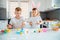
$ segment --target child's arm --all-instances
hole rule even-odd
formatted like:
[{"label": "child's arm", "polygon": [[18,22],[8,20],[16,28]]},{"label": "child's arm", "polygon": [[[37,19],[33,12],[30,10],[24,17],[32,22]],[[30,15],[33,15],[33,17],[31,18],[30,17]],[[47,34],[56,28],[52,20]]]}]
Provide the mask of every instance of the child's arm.
[{"label": "child's arm", "polygon": [[30,22],[29,23],[32,27],[32,22]]},{"label": "child's arm", "polygon": [[25,26],[25,22],[22,22],[22,25],[20,26],[24,27]]},{"label": "child's arm", "polygon": [[43,24],[43,21],[40,21],[35,24]]},{"label": "child's arm", "polygon": [[40,17],[39,16],[39,21],[35,24],[43,24],[42,18]]},{"label": "child's arm", "polygon": [[19,28],[23,28],[25,26],[25,22],[22,22]]},{"label": "child's arm", "polygon": [[13,27],[13,20],[11,19],[8,25],[7,26],[7,27],[12,29]]},{"label": "child's arm", "polygon": [[22,17],[22,22],[20,26],[22,29],[25,25],[25,18]]}]

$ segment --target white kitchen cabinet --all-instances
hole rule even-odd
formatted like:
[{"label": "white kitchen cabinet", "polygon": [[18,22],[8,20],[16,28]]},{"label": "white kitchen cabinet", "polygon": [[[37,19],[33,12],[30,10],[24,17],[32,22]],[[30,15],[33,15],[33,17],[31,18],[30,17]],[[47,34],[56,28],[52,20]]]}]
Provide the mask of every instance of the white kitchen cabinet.
[{"label": "white kitchen cabinet", "polygon": [[8,3],[7,5],[7,0],[0,0],[0,19],[7,19],[8,17],[8,13],[7,15],[8,11],[7,13],[8,5],[7,7]]}]

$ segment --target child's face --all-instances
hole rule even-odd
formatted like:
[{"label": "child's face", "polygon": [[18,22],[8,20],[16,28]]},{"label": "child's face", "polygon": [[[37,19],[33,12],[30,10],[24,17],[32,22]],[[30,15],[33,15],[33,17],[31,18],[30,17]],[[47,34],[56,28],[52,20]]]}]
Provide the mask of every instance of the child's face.
[{"label": "child's face", "polygon": [[37,14],[37,10],[33,10],[32,12],[33,16],[36,16]]},{"label": "child's face", "polygon": [[21,13],[21,11],[15,11],[15,15],[18,17],[20,17]]},{"label": "child's face", "polygon": [[32,10],[33,13],[37,13],[37,10]]}]

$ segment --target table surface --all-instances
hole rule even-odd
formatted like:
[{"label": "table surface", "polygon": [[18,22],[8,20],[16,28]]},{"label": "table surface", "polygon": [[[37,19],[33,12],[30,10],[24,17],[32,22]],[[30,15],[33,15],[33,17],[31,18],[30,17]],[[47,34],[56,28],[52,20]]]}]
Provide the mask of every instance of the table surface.
[{"label": "table surface", "polygon": [[25,29],[23,30],[28,30],[28,33],[23,33],[22,35],[18,34],[16,34],[17,29],[16,31],[16,29],[11,29],[13,30],[9,33],[5,34],[0,34],[0,40],[60,40],[60,31],[51,31],[43,32],[37,33],[39,32],[34,33],[33,31],[38,29]]}]

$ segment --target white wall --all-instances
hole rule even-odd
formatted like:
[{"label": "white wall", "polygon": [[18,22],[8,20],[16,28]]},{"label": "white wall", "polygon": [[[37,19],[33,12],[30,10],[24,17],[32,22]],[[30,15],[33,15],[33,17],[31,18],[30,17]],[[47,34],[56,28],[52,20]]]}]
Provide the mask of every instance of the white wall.
[{"label": "white wall", "polygon": [[9,15],[8,18],[12,18],[16,15],[14,15],[15,9],[16,7],[20,7],[22,10],[21,14],[22,14],[23,17],[28,18],[29,16],[29,5],[27,1],[27,3],[25,2],[8,2],[9,5],[8,8],[9,13],[7,14]]},{"label": "white wall", "polygon": [[[29,4],[30,2],[29,6],[30,5],[29,9],[30,7],[30,12],[31,10],[32,6],[31,3],[32,5],[32,1],[34,1],[36,5],[39,1],[41,4],[39,10],[43,11],[44,10],[48,9],[52,7],[52,0],[30,0]],[[14,1],[22,1],[20,0],[11,0]]]},{"label": "white wall", "polygon": [[[31,10],[32,10],[32,1],[37,5],[38,2],[40,2],[40,7],[39,7],[39,11],[44,11],[49,9],[52,8],[52,0],[30,0],[30,2],[28,3],[28,7],[27,8],[29,9],[25,12],[26,15],[25,16],[28,17],[30,15],[29,13],[30,13]],[[12,4],[12,6],[15,5],[15,6],[19,5],[21,7],[20,5],[21,3],[18,4],[17,5],[14,3],[14,4]],[[8,12],[10,16],[12,16],[10,15],[10,11]],[[14,0],[14,1],[18,1],[18,0]],[[11,9],[14,9],[15,7]],[[10,8],[10,6],[8,6]],[[10,10],[10,9],[7,9]],[[24,5],[23,5],[24,6]],[[28,15],[29,14],[29,15]],[[28,16],[27,15],[28,15]]]},{"label": "white wall", "polygon": [[40,3],[40,5],[39,10],[42,11],[46,10],[50,8],[52,8],[52,0],[31,0],[30,2],[30,11],[32,7],[31,5],[32,3],[31,2],[34,1],[36,5],[39,1]]}]

